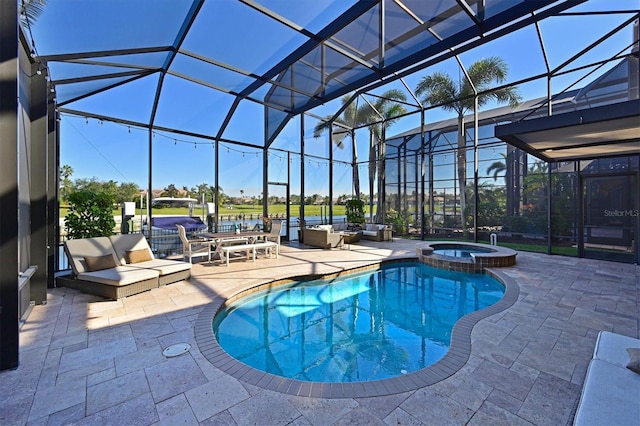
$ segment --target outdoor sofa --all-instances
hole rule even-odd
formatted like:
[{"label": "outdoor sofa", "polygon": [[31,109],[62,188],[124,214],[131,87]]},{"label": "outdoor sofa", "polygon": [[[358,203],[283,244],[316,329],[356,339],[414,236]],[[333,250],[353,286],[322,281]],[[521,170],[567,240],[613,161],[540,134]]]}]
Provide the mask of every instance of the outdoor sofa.
[{"label": "outdoor sofa", "polygon": [[343,236],[339,233],[334,232],[332,225],[315,225],[317,226],[303,228],[303,241],[305,245],[322,248],[323,249],[338,248],[342,248],[344,243],[343,240]]},{"label": "outdoor sofa", "polygon": [[382,224],[377,224],[367,223],[362,231],[361,231],[363,239],[366,239],[380,242],[381,241],[392,241],[392,227]]},{"label": "outdoor sofa", "polygon": [[123,234],[106,237],[99,237],[69,240],[64,243],[64,248],[73,271],[71,276],[59,277],[57,281],[58,285],[77,289],[84,292],[111,299],[118,299],[189,278],[191,274],[191,264],[186,262],[155,258],[143,234]]},{"label": "outdoor sofa", "polygon": [[574,419],[574,425],[640,425],[640,367],[638,357],[638,353],[640,346],[640,340],[630,337],[605,331],[601,331],[598,336],[592,359],[589,364],[579,403]]}]

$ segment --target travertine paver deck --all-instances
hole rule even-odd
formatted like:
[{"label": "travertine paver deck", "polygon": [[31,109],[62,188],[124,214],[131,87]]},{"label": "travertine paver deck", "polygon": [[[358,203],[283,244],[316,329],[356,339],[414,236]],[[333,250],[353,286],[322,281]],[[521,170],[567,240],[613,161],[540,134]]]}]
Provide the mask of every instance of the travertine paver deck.
[{"label": "travertine paver deck", "polygon": [[[16,370],[0,372],[0,424],[240,424],[528,424],[555,425],[570,424],[598,330],[608,330],[639,338],[640,266],[519,252],[517,266],[501,269],[518,283],[520,291],[517,303],[506,310],[482,320],[473,328],[471,354],[465,365],[452,376],[433,385],[388,396],[328,399],[293,396],[247,384],[217,369],[204,358],[194,338],[194,324],[202,310],[220,297],[227,297],[246,287],[292,275],[329,273],[394,257],[414,257],[416,241],[396,240],[391,243],[362,242],[351,246],[351,250],[315,250],[284,246],[279,259],[259,259],[256,263],[239,261],[227,267],[214,264],[194,264],[193,279],[116,301],[106,301],[65,288],[49,290],[47,305],[35,307],[20,333],[20,365]],[[169,345],[185,342],[193,345],[188,353],[174,358],[165,358],[161,351]]]}]

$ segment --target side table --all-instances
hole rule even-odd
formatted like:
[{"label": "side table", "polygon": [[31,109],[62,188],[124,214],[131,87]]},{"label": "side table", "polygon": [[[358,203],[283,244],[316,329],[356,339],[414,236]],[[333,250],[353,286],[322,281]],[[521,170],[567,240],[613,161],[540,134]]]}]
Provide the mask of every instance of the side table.
[{"label": "side table", "polygon": [[340,232],[343,238],[343,242],[347,247],[349,250],[352,243],[356,243],[360,241],[361,234],[359,232],[355,231],[344,231]]}]

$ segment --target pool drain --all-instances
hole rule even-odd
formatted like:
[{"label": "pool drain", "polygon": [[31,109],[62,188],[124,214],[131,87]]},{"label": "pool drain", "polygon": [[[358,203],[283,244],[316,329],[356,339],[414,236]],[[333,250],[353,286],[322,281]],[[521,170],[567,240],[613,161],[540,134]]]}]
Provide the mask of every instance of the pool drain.
[{"label": "pool drain", "polygon": [[169,358],[178,356],[183,354],[189,351],[191,345],[186,343],[178,343],[180,344],[175,344],[164,349],[163,354],[165,357]]}]

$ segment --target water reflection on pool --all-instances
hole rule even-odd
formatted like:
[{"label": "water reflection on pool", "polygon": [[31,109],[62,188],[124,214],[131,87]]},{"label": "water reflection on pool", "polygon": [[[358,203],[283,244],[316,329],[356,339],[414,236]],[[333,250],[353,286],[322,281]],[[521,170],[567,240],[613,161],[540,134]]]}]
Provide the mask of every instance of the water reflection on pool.
[{"label": "water reflection on pool", "polygon": [[302,282],[241,298],[219,313],[213,321],[214,332],[222,348],[237,359],[259,370],[294,379],[324,382],[355,382],[390,378],[422,369],[440,360],[448,351],[452,327],[463,315],[495,304],[504,294],[504,285],[485,274],[472,274],[439,270],[418,262],[401,262],[383,266],[378,270],[357,273],[333,279]]}]

